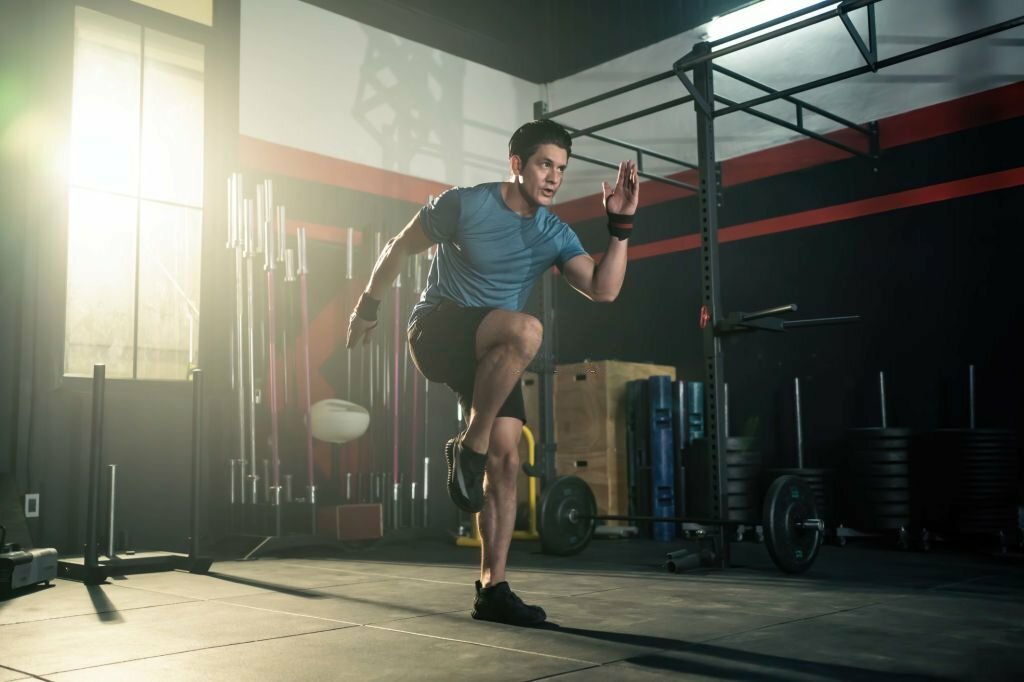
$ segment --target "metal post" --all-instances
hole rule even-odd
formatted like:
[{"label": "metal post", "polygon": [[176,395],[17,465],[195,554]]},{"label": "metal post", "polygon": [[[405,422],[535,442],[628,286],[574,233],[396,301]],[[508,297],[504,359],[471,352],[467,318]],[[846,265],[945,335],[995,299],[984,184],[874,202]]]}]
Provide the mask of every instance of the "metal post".
[{"label": "metal post", "polygon": [[976,428],[975,407],[975,367],[973,364],[969,366],[969,428],[972,430]]},{"label": "metal post", "polygon": [[255,377],[255,316],[254,283],[255,257],[257,252],[259,231],[256,226],[255,210],[253,201],[246,199],[244,205],[245,231],[247,235],[245,243],[246,278],[247,344],[247,374],[246,379],[248,387],[247,403],[248,415],[248,444],[250,460],[249,472],[251,487],[251,504],[257,504],[259,487],[256,447],[256,414],[255,410],[256,400]]},{"label": "metal post", "polygon": [[799,377],[794,377],[794,392],[796,420],[797,456],[797,469],[804,469],[804,447],[802,427],[802,409]]},{"label": "metal post", "polygon": [[300,311],[303,343],[301,347],[302,353],[302,376],[304,380],[304,386],[301,396],[302,400],[301,404],[305,417],[305,435],[307,479],[307,501],[310,506],[310,521],[311,533],[315,535],[317,523],[316,508],[316,490],[311,411],[311,384],[308,301],[308,255],[305,229],[298,229],[297,234],[298,264],[298,273],[300,293]]},{"label": "metal post", "polygon": [[84,556],[86,570],[95,570],[98,566],[97,523],[99,499],[100,471],[102,452],[103,409],[105,373],[105,365],[97,363],[94,367],[92,390],[92,412],[88,495],[86,527],[86,540]]},{"label": "metal post", "polygon": [[[693,79],[697,125],[699,176],[698,204],[701,229],[701,262],[702,300],[701,317],[705,372],[706,431],[711,479],[712,516],[722,519],[726,518],[726,496],[723,492],[727,474],[726,452],[727,442],[725,431],[721,426],[720,399],[724,392],[724,364],[720,339],[716,331],[720,316],[720,283],[718,249],[718,227],[717,202],[720,191],[714,143],[714,111],[704,109],[702,102],[713,106],[714,96],[712,63],[708,59],[693,66]],[[724,527],[717,527],[714,532],[718,540],[718,564],[721,569],[729,566],[729,546]],[[710,53],[710,45],[705,41],[694,46],[692,55],[702,56]]]},{"label": "metal post", "polygon": [[422,523],[423,527],[428,527],[429,521],[429,469],[430,457],[424,457],[423,468],[423,476],[422,499],[423,503],[422,514]]},{"label": "metal post", "polygon": [[115,554],[114,540],[115,536],[115,515],[116,493],[116,464],[108,464],[109,476],[109,498],[107,540],[107,551],[106,556],[109,558],[114,558]]},{"label": "metal post", "polygon": [[276,370],[276,317],[275,272],[277,263],[275,253],[273,197],[271,181],[265,179],[264,184],[266,188],[263,194],[266,203],[263,214],[266,220],[260,227],[264,236],[265,255],[264,268],[266,274],[267,314],[267,396],[270,419],[270,443],[272,488],[270,502],[274,509],[275,535],[281,535],[281,492],[282,494],[279,448],[277,373]]},{"label": "metal post", "polygon": [[887,414],[886,397],[884,372],[880,371],[879,376],[880,407],[881,413],[881,429],[887,429]]},{"label": "metal post", "polygon": [[[355,306],[355,300],[353,300],[352,282],[353,278],[354,256],[353,250],[354,246],[354,232],[353,228],[349,227],[346,234],[346,256],[345,277],[351,305]],[[346,393],[345,398],[352,401],[352,349],[346,349]]]},{"label": "metal post", "polygon": [[556,325],[556,314],[554,300],[552,274],[549,269],[542,277],[542,327],[544,331],[540,350],[541,358],[539,378],[539,395],[541,428],[541,437],[538,449],[541,460],[542,483],[546,486],[556,478],[555,458],[557,449],[554,430],[554,387],[556,363],[555,341]]},{"label": "metal post", "polygon": [[730,414],[729,410],[730,406],[729,391],[729,387],[727,382],[723,382],[723,427],[727,441],[730,435]]},{"label": "metal post", "polygon": [[[245,262],[245,252],[248,248],[249,233],[246,229],[245,206],[242,197],[242,175],[234,172],[229,179],[229,231],[228,248],[234,249],[235,261],[235,293],[234,362],[235,388],[237,393],[239,457],[244,461],[246,452],[246,400],[244,362],[245,347],[244,324],[245,310],[244,306],[245,286],[244,278]],[[245,504],[245,488],[243,483],[241,501]],[[231,503],[235,503],[235,492],[232,484]]]},{"label": "metal post", "polygon": [[190,548],[189,555],[191,559],[195,559],[199,554],[200,514],[200,481],[202,465],[202,385],[203,374],[201,369],[194,369],[192,372],[193,390],[192,443],[191,500]]}]

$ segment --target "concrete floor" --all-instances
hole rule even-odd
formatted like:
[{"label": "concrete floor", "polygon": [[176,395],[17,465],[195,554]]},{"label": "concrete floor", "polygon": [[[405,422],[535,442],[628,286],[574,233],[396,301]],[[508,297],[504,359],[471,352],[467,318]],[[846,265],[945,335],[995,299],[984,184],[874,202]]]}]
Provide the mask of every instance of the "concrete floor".
[{"label": "concrete floor", "polygon": [[776,572],[759,545],[740,547],[733,558],[745,566],[670,575],[658,565],[667,546],[642,541],[596,540],[577,558],[542,556],[531,542],[514,544],[510,580],[517,593],[548,610],[551,627],[531,630],[474,621],[469,617],[477,552],[434,539],[381,543],[363,551],[215,563],[207,576],[179,572],[132,575],[93,588],[65,580],[0,601],[0,682],[20,680],[408,680],[412,679],[591,680],[727,679],[768,681],[913,679],[1024,680],[1024,562],[933,550],[928,554],[859,545],[825,546],[812,571],[796,578]]}]

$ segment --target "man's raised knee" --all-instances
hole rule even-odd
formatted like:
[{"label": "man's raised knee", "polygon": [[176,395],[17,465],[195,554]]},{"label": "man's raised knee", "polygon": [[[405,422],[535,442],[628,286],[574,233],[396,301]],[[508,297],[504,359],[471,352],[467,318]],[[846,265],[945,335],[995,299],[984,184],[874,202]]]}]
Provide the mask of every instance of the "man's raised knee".
[{"label": "man's raised knee", "polygon": [[539,349],[543,338],[543,327],[540,321],[532,315],[520,314],[514,327],[514,341],[517,348],[525,357],[532,358]]}]

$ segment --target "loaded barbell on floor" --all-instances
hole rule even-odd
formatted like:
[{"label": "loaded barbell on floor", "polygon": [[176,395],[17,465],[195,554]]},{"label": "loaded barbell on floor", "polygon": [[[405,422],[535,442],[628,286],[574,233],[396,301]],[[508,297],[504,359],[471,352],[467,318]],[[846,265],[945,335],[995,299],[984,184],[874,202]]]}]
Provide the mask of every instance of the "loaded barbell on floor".
[{"label": "loaded barbell on floor", "polygon": [[795,475],[783,475],[773,481],[765,495],[762,522],[713,519],[624,515],[598,515],[594,494],[583,479],[573,476],[560,476],[546,487],[541,500],[538,528],[543,549],[550,554],[571,555],[582,551],[592,539],[596,521],[644,521],[666,523],[689,523],[719,526],[763,525],[765,545],[773,562],[786,573],[801,573],[809,569],[816,559],[825,525],[819,517],[812,490],[804,480]]}]

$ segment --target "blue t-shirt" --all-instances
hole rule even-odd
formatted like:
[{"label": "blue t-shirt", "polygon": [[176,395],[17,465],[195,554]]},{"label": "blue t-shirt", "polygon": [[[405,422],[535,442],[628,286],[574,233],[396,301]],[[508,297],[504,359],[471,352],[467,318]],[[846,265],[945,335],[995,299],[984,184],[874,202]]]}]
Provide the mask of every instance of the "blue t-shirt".
[{"label": "blue t-shirt", "polygon": [[450,189],[422,208],[418,217],[426,235],[439,246],[429,271],[426,286],[410,317],[410,325],[445,298],[465,307],[490,307],[519,311],[525,306],[536,279],[554,264],[561,270],[567,261],[585,252],[575,232],[545,207],[539,207],[532,217],[522,217],[508,207],[501,195],[501,183],[488,183],[471,187]]}]

